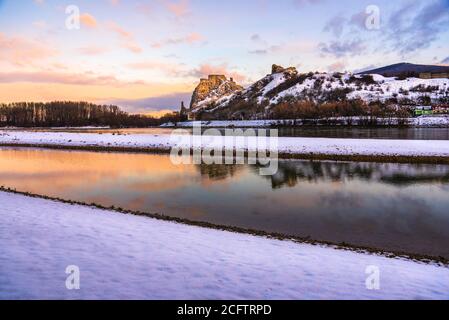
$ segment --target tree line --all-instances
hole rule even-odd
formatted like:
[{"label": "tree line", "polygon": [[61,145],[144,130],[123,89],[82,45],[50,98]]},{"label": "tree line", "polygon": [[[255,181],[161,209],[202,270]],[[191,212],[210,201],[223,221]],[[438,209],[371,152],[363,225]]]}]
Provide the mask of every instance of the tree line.
[{"label": "tree line", "polygon": [[413,115],[410,109],[404,108],[400,108],[384,103],[379,102],[367,103],[359,99],[345,101],[329,102],[318,104],[311,101],[307,101],[284,102],[280,103],[273,108],[269,117],[276,119],[327,119],[339,117],[353,117],[357,116],[361,117],[384,118],[407,118]]},{"label": "tree line", "polygon": [[179,113],[168,114],[160,118],[155,118],[150,116],[134,114],[130,114],[121,110],[118,106],[112,105],[98,105],[86,102],[55,101],[46,103],[20,102],[5,104],[0,104],[0,126],[32,127],[36,127],[99,126],[122,127],[141,127],[156,126],[169,121],[179,121]]}]

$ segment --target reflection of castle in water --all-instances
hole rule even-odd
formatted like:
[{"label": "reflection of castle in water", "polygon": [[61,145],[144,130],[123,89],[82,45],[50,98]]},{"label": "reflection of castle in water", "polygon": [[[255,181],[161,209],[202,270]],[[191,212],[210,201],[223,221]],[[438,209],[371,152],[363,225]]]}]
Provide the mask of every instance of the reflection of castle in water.
[{"label": "reflection of castle in water", "polygon": [[[302,182],[318,183],[321,182],[342,182],[354,180],[356,179],[384,183],[399,186],[406,186],[414,184],[433,183],[437,182],[442,183],[449,183],[449,165],[413,164],[375,163],[342,162],[294,160],[279,161],[279,168],[277,173],[272,176],[261,176],[271,182],[273,190],[285,187],[293,187]],[[245,165],[210,165],[202,164],[197,166],[201,176],[214,180],[220,180],[231,178],[249,166]],[[249,167],[255,174],[259,175],[259,165],[253,165]]]},{"label": "reflection of castle in water", "polygon": [[239,171],[243,170],[245,167],[245,165],[229,165],[209,164],[211,165],[205,164],[196,165],[202,177],[207,177],[212,180],[222,180],[227,178],[232,177]]},{"label": "reflection of castle in water", "polygon": [[338,162],[324,161],[279,161],[279,171],[275,175],[266,177],[271,180],[272,188],[293,187],[302,181],[313,182],[317,183],[326,181],[335,182],[341,182],[355,180],[377,181],[398,186],[405,186],[420,183],[432,183],[436,182],[445,183],[449,183],[449,166],[445,165],[409,164],[378,163]]}]

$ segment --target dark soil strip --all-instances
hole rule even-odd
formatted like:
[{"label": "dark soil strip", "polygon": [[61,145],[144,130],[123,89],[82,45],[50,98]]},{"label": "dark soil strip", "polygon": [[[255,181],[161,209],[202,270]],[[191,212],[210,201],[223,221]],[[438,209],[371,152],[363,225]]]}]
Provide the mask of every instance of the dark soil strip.
[{"label": "dark soil strip", "polygon": [[318,241],[310,239],[310,237],[302,237],[294,236],[278,233],[274,233],[251,229],[247,229],[239,227],[221,225],[205,222],[194,221],[180,218],[167,216],[162,214],[128,210],[122,208],[118,208],[114,206],[107,207],[94,203],[89,204],[87,203],[52,197],[25,192],[20,191],[2,186],[0,186],[0,192],[4,192],[22,195],[30,197],[60,202],[65,204],[85,206],[98,209],[111,211],[139,216],[143,216],[155,219],[179,223],[194,226],[218,230],[264,237],[272,239],[292,241],[298,243],[302,243],[316,245],[324,245],[334,249],[351,251],[361,253],[377,254],[389,258],[400,258],[407,259],[419,262],[436,264],[442,266],[449,267],[449,260],[443,257],[437,257],[418,254],[413,254],[405,252],[387,252],[381,249],[361,246],[356,246],[345,243],[335,243],[324,241]]}]

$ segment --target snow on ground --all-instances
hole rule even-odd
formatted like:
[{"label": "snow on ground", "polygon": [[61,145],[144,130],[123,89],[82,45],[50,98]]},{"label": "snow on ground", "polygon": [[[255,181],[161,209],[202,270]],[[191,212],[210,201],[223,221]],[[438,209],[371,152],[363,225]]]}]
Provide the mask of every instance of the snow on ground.
[{"label": "snow on ground", "polygon": [[271,80],[263,89],[261,93],[264,96],[270,91],[286,81],[286,74],[282,73],[278,73],[271,75]]},{"label": "snow on ground", "polygon": [[[196,227],[107,211],[0,192],[0,299],[359,299],[449,299],[449,269],[445,267],[335,249]],[[67,290],[65,286],[66,278],[65,270],[70,264],[80,267],[80,290]],[[376,266],[380,272],[380,290],[367,290],[366,283],[368,266]]]},{"label": "snow on ground", "polygon": [[[449,87],[449,80],[445,78],[427,79],[413,78],[409,78],[402,80],[398,80],[394,77],[384,77],[381,75],[372,75],[377,84],[375,85],[367,85],[363,90],[356,90],[349,94],[347,98],[360,98],[366,101],[379,100],[385,101],[387,99],[392,98],[396,95],[401,98],[406,98],[415,100],[424,95],[427,95],[433,99],[437,99],[443,95],[440,91],[446,91]],[[417,86],[421,86],[424,88],[436,88],[428,92],[424,92],[416,91]],[[352,88],[355,89],[356,85],[352,85]]]},{"label": "snow on ground", "polygon": [[332,155],[363,155],[386,156],[436,156],[445,157],[449,156],[449,141],[445,140],[434,141],[426,140],[391,140],[369,139],[339,139],[317,138],[279,138],[279,151],[287,153],[306,154],[310,153]]},{"label": "snow on ground", "polygon": [[206,148],[213,148],[217,150],[237,148],[248,150],[254,150],[266,148],[279,151],[279,153],[302,154],[347,155],[390,156],[430,156],[449,157],[449,140],[397,140],[375,139],[347,139],[325,138],[281,137],[277,138],[251,137],[244,139],[225,139],[225,137],[208,135],[204,136],[192,136],[185,133],[171,135],[133,134],[119,135],[108,133],[101,134],[97,133],[42,132],[10,131],[2,131],[0,135],[0,144],[45,145],[81,147],[86,146],[140,148],[148,148],[164,150],[169,150],[174,147],[183,148],[199,147]]},{"label": "snow on ground", "polygon": [[419,116],[421,117],[413,118],[413,125],[420,127],[445,126],[449,126],[449,116],[431,116],[433,117],[427,116]]}]

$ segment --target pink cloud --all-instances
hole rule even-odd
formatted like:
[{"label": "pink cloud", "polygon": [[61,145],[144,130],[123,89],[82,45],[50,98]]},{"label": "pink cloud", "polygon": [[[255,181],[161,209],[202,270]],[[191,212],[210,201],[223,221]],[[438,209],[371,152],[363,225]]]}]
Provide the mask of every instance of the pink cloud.
[{"label": "pink cloud", "polygon": [[139,45],[134,42],[125,42],[121,44],[121,46],[122,48],[127,49],[132,52],[138,54],[143,52],[143,50]]},{"label": "pink cloud", "polygon": [[103,47],[99,46],[87,46],[85,47],[80,48],[76,51],[80,53],[80,54],[87,55],[96,55],[103,54],[111,50],[108,48]]},{"label": "pink cloud", "polygon": [[97,26],[97,21],[95,17],[88,13],[82,13],[80,17],[81,24],[89,28],[96,28]]},{"label": "pink cloud", "polygon": [[234,80],[238,82],[243,83],[246,81],[247,77],[243,74],[237,71],[235,71],[229,70],[228,65],[225,63],[219,65],[215,65],[207,64],[208,63],[200,65],[197,69],[191,70],[190,75],[195,77],[202,78],[212,74],[221,74],[234,78]]},{"label": "pink cloud", "polygon": [[176,38],[171,38],[164,40],[160,42],[156,42],[151,45],[154,48],[160,48],[167,45],[187,44],[191,44],[200,43],[205,41],[205,39],[201,34],[194,32],[185,36]]},{"label": "pink cloud", "polygon": [[46,59],[56,55],[58,52],[47,44],[22,37],[14,36],[8,36],[0,32],[0,61],[5,61],[11,64],[20,66],[31,65],[36,61]]},{"label": "pink cloud", "polygon": [[222,74],[234,78],[237,82],[246,83],[247,77],[241,73],[235,70],[230,70],[227,64],[223,63],[218,65],[214,65],[206,63],[192,69],[183,64],[166,61],[150,60],[127,64],[126,67],[136,70],[147,70],[160,71],[169,76],[183,78],[197,78],[197,79],[206,77],[212,74]]},{"label": "pink cloud", "polygon": [[203,36],[200,34],[195,32],[190,34],[185,38],[186,42],[191,43],[199,42],[204,40]]},{"label": "pink cloud", "polygon": [[187,0],[181,0],[177,2],[168,2],[166,5],[169,11],[175,15],[177,18],[182,17],[186,15],[190,12],[189,7],[189,1]]},{"label": "pink cloud", "polygon": [[126,30],[116,23],[112,21],[110,21],[107,25],[108,29],[115,33],[116,34],[121,38],[121,47],[127,49],[132,52],[135,53],[141,53],[143,50],[137,43],[134,38],[134,35],[130,32]]},{"label": "pink cloud", "polygon": [[346,65],[345,63],[341,61],[338,61],[328,66],[328,68],[327,68],[329,72],[344,72],[346,67]]},{"label": "pink cloud", "polygon": [[133,34],[132,33],[127,31],[119,25],[116,23],[112,21],[109,21],[107,25],[108,29],[114,32],[118,35],[124,39],[129,40],[133,38]]},{"label": "pink cloud", "polygon": [[53,83],[77,85],[109,85],[118,86],[127,85],[144,84],[144,81],[136,81],[128,82],[122,81],[111,75],[98,75],[89,72],[77,74],[52,72],[0,72],[0,83],[15,83],[19,82],[36,83]]},{"label": "pink cloud", "polygon": [[168,62],[158,61],[141,61],[143,62],[139,62],[128,64],[127,67],[132,69],[139,70],[158,70],[163,72],[171,76],[177,76],[181,75],[185,72],[185,68],[181,65]]}]

